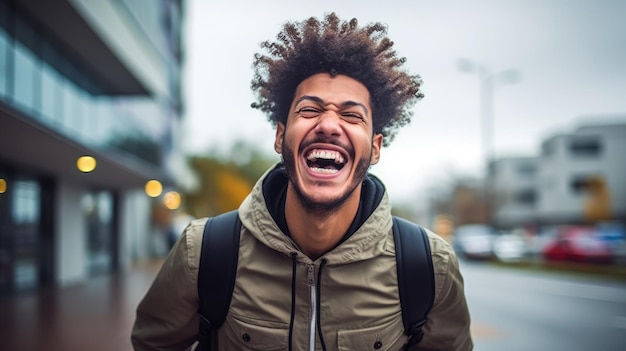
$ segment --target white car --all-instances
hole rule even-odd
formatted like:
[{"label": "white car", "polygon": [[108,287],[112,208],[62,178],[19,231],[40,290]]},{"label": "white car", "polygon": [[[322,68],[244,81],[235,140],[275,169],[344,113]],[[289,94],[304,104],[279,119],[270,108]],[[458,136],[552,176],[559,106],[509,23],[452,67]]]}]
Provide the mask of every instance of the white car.
[{"label": "white car", "polygon": [[489,259],[493,258],[493,232],[490,226],[479,224],[472,224],[470,225],[463,225],[456,228],[453,235],[452,244],[455,250],[459,256],[470,259]]},{"label": "white car", "polygon": [[529,252],[527,243],[523,235],[523,233],[518,230],[513,230],[513,231],[504,233],[500,235],[495,236],[493,240],[493,250],[495,257],[501,261],[518,261],[526,258]]}]

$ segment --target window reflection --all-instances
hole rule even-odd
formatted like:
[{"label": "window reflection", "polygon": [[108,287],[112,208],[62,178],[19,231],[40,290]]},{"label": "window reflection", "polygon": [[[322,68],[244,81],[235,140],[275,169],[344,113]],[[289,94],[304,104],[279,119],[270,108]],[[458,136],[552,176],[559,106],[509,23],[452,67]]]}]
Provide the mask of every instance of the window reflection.
[{"label": "window reflection", "polygon": [[17,290],[23,290],[35,288],[38,283],[38,257],[40,222],[40,207],[41,205],[40,186],[38,182],[34,180],[21,179],[15,181],[12,186],[13,194],[12,219],[13,227],[13,236],[15,251],[15,257],[13,269],[13,275],[14,285]]},{"label": "window reflection", "polygon": [[4,97],[7,93],[7,86],[8,82],[7,75],[8,70],[9,70],[7,57],[8,47],[8,37],[5,31],[0,27],[0,98]]},{"label": "window reflection", "polygon": [[42,71],[42,93],[43,91],[42,98],[41,108],[39,111],[44,122],[49,125],[54,124],[55,118],[62,115],[62,103],[59,97],[61,91],[62,91],[60,83],[62,81],[60,75],[48,65],[44,64]]},{"label": "window reflection", "polygon": [[110,272],[112,270],[114,234],[114,221],[113,212],[114,204],[112,192],[106,191],[101,191],[99,192],[93,192],[85,195],[82,202],[87,224],[87,246],[88,250],[87,255],[87,270],[91,276]]},{"label": "window reflection", "polygon": [[25,112],[28,113],[35,103],[33,94],[35,89],[33,84],[35,80],[35,66],[34,59],[28,50],[23,46],[18,43],[15,46],[15,60],[14,64],[15,68],[14,73],[14,98],[17,103],[19,108]]}]

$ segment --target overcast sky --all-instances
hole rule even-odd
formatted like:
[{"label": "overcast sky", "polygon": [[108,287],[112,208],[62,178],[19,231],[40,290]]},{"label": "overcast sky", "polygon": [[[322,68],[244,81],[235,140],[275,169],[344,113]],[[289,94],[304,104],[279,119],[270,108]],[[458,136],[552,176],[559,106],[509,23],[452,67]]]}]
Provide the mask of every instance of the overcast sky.
[{"label": "overcast sky", "polygon": [[504,81],[496,86],[493,96],[494,125],[491,152],[499,156],[531,156],[537,154],[542,140],[556,133],[569,133],[582,123],[626,122],[626,0],[489,0],[467,1],[376,0],[344,1],[319,0],[312,2],[290,1],[187,0],[186,17],[186,67],[185,82],[186,104],[184,149],[200,155],[216,145],[228,146],[235,140],[244,139],[273,154],[274,131],[263,114],[249,107],[254,98],[249,88],[252,75],[251,63],[261,41],[274,38],[285,21],[300,20],[334,11],[343,19],[355,17],[362,23],[381,22],[388,25],[388,33],[399,55],[406,57],[409,71],[423,76],[425,98],[415,106],[412,124],[399,132],[391,146],[382,150],[381,162],[371,170],[386,183],[393,201],[407,201],[424,196],[425,190],[448,180],[453,175],[481,176],[484,169],[484,150],[480,104],[479,74],[460,70],[458,60],[466,59],[485,67],[497,77],[509,70],[518,71],[518,82]]}]

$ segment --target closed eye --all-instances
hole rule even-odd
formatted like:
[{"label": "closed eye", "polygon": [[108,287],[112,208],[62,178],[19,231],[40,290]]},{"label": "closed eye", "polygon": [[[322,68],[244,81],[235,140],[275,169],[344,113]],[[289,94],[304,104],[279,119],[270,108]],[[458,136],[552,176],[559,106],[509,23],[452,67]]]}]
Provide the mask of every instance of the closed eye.
[{"label": "closed eye", "polygon": [[311,118],[319,116],[322,112],[322,111],[316,108],[310,107],[304,107],[296,111],[297,114],[305,118]]},{"label": "closed eye", "polygon": [[341,114],[342,118],[348,122],[352,123],[356,123],[364,121],[364,117],[361,114],[352,112],[346,112]]}]

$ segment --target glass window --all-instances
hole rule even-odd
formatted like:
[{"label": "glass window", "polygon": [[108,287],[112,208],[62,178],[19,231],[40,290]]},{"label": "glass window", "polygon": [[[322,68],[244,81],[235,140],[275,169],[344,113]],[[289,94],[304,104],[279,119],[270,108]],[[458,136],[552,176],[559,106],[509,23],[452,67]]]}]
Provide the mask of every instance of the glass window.
[{"label": "glass window", "polygon": [[93,130],[93,136],[98,146],[104,146],[108,137],[111,133],[112,125],[112,113],[108,97],[102,96],[92,98],[92,104],[94,104],[94,113],[92,126]]},{"label": "glass window", "polygon": [[90,275],[95,275],[110,272],[113,267],[114,233],[114,223],[113,210],[114,204],[112,192],[107,191],[101,191],[86,194],[83,199],[83,207],[87,220],[87,269]]},{"label": "glass window", "polygon": [[577,175],[573,177],[570,183],[570,188],[573,193],[578,195],[587,192],[593,192],[594,190],[598,190],[599,185],[603,187],[605,186],[604,176],[598,173],[589,174],[585,174]]},{"label": "glass window", "polygon": [[14,53],[15,57],[14,67],[15,65],[14,76],[14,92],[13,96],[17,107],[27,113],[31,110],[34,105],[35,101],[34,95],[35,89],[34,85],[36,68],[35,69],[36,60],[28,49],[16,41]]},{"label": "glass window", "polygon": [[63,131],[74,137],[76,136],[80,124],[79,120],[80,116],[79,111],[80,111],[78,98],[76,88],[70,81],[64,80],[62,91],[63,114],[62,121]]},{"label": "glass window", "polygon": [[12,220],[14,227],[13,233],[15,249],[15,258],[13,270],[14,287],[18,290],[23,290],[35,288],[38,283],[39,270],[38,267],[40,211],[41,205],[40,186],[37,181],[24,179],[15,180],[13,187],[13,197]]},{"label": "glass window", "polygon": [[0,27],[0,99],[5,99],[3,98],[7,95],[9,71],[8,62],[9,43],[8,36],[4,30]]},{"label": "glass window", "polygon": [[524,177],[529,178],[534,176],[537,170],[536,165],[533,163],[520,163],[517,167],[517,171],[519,175]]},{"label": "glass window", "polygon": [[586,157],[590,157],[599,156],[602,150],[602,145],[598,137],[575,137],[570,140],[569,147],[570,151],[573,156]]},{"label": "glass window", "polygon": [[51,67],[45,64],[42,70],[42,85],[41,89],[42,95],[42,100],[40,112],[44,121],[52,125],[62,113],[62,102],[60,98],[61,86],[61,76]]},{"label": "glass window", "polygon": [[535,204],[537,199],[537,195],[534,189],[526,189],[520,191],[516,193],[515,198],[515,200],[518,204],[531,206]]},{"label": "glass window", "polygon": [[85,91],[74,85],[73,87],[75,99],[74,116],[74,123],[73,128],[76,132],[80,140],[88,144],[90,138],[87,130],[90,120],[89,116],[87,114],[87,106],[88,100]]},{"label": "glass window", "polygon": [[39,185],[34,181],[25,181],[24,180],[15,182],[14,189],[14,194],[13,218],[14,222],[19,224],[26,223],[32,223],[38,220],[39,216],[39,203],[37,199],[39,198]]},{"label": "glass window", "polygon": [[82,107],[81,108],[81,116],[82,124],[81,133],[83,136],[83,138],[88,145],[93,145],[97,144],[96,130],[98,126],[97,114],[97,107],[95,103],[92,95],[85,91],[81,91],[80,98]]}]

